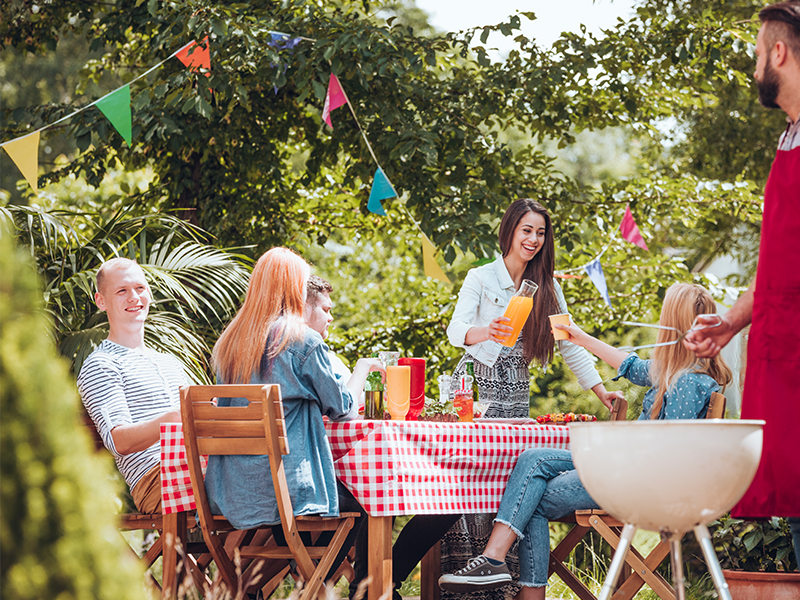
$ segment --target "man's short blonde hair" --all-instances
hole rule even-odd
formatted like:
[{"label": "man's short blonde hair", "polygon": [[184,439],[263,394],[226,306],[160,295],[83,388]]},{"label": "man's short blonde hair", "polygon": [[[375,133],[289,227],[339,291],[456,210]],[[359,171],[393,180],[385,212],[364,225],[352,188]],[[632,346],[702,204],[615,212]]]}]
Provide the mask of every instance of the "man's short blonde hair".
[{"label": "man's short blonde hair", "polygon": [[104,287],[107,274],[112,271],[128,269],[128,268],[135,267],[141,269],[137,262],[128,258],[118,257],[104,262],[98,270],[96,277],[96,284],[98,293],[104,294]]}]

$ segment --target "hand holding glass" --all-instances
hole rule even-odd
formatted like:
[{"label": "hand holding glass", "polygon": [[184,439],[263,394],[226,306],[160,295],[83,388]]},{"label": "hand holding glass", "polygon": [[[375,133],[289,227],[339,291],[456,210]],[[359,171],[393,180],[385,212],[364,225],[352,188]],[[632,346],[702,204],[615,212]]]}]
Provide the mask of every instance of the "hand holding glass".
[{"label": "hand holding glass", "polygon": [[391,416],[392,420],[403,420],[408,412],[410,404],[410,372],[411,370],[409,366],[387,366],[386,370],[387,374],[386,401],[386,407]]}]

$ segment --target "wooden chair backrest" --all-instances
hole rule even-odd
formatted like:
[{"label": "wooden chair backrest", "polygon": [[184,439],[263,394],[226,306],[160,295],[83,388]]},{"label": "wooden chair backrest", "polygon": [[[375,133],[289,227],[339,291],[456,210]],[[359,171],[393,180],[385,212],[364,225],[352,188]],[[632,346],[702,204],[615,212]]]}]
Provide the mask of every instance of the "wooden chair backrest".
[{"label": "wooden chair backrest", "polygon": [[609,420],[612,421],[622,421],[626,420],[628,405],[628,403],[625,399],[618,398],[614,400]]},{"label": "wooden chair backrest", "polygon": [[706,416],[707,419],[719,419],[724,418],[726,405],[726,399],[724,395],[717,392],[712,392]]},{"label": "wooden chair backrest", "polygon": [[[294,517],[283,465],[282,457],[289,452],[282,402],[279,385],[213,385],[209,386],[186,386],[181,389],[181,411],[187,460],[192,479],[196,503],[201,522],[211,527],[213,519],[208,502],[200,462],[200,455],[268,455],[275,493],[282,522],[291,528],[294,524]],[[217,398],[244,399],[249,403],[245,406],[217,406]]]}]

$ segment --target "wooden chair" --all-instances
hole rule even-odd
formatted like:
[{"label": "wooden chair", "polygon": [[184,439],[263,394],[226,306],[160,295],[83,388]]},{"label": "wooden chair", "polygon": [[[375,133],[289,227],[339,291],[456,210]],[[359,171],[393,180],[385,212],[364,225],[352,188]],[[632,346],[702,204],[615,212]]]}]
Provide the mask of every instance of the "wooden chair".
[{"label": "wooden chair", "polygon": [[[222,578],[232,592],[238,590],[239,582],[234,565],[222,546],[217,534],[230,528],[230,524],[222,518],[211,514],[200,464],[200,455],[267,455],[286,544],[279,547],[273,538],[266,544],[240,546],[241,558],[268,560],[265,567],[273,576],[270,585],[281,580],[288,570],[289,560],[293,561],[298,578],[304,582],[302,596],[306,599],[325,598],[324,579],[353,525],[358,513],[341,513],[339,517],[295,516],[284,470],[283,456],[289,454],[289,448],[279,385],[225,385],[221,386],[186,386],[181,389],[181,409],[187,458],[201,529]],[[304,531],[314,535],[324,532],[334,532],[327,546],[306,545],[301,538]],[[249,405],[221,407],[216,405],[215,398],[247,398]],[[259,562],[255,561],[250,567],[259,569]]]}]

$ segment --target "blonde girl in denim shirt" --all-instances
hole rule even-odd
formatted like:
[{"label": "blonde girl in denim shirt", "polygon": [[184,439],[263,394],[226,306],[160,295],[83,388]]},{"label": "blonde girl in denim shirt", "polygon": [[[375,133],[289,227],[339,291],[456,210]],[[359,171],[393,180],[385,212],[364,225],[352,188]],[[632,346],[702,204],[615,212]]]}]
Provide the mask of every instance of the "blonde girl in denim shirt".
[{"label": "blonde girl in denim shirt", "polygon": [[[452,592],[468,593],[506,585],[513,579],[504,561],[509,548],[519,537],[520,576],[521,591],[518,600],[544,600],[549,558],[549,520],[559,518],[580,509],[599,508],[583,487],[573,467],[570,451],[539,448],[528,450],[521,455],[510,478],[490,537],[483,554],[471,560],[463,570],[440,578],[442,588]],[[635,384],[652,386],[645,394],[641,419],[686,419],[703,418],[707,411],[711,394],[730,383],[731,371],[720,357],[712,359],[698,359],[679,342],[655,348],[652,360],[642,360],[634,353],[627,354],[592,337],[574,325],[557,327],[570,333],[571,342],[584,347],[618,370],[618,377],[625,377]],[[717,312],[713,299],[705,289],[698,285],[674,284],[666,292],[659,324],[688,332],[696,315]],[[676,342],[678,333],[670,330],[659,330],[657,343]]]}]

